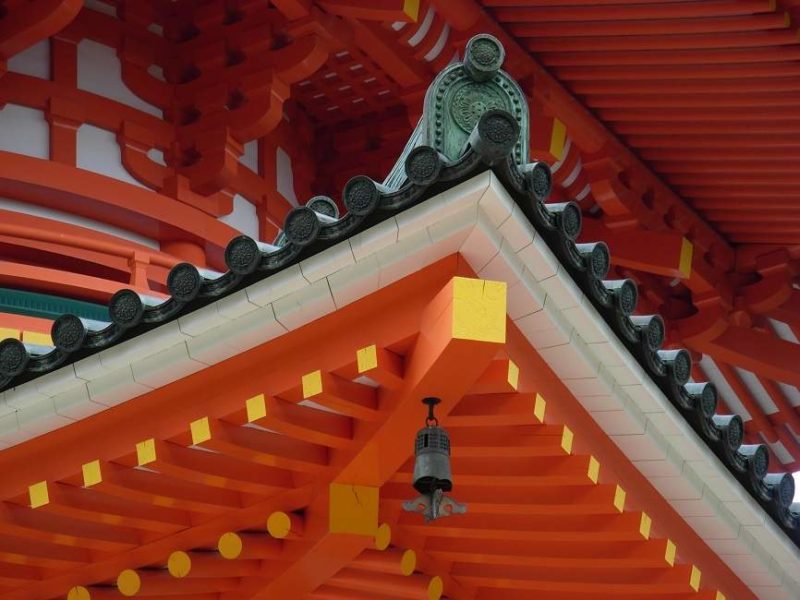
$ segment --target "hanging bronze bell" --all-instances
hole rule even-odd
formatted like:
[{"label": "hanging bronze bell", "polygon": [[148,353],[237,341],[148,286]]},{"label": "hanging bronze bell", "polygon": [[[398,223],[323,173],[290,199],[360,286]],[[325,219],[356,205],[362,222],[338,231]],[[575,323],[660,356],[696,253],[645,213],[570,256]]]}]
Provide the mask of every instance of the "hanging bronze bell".
[{"label": "hanging bronze bell", "polygon": [[419,512],[424,515],[426,522],[445,516],[466,512],[466,506],[444,495],[445,492],[451,491],[453,486],[450,462],[450,438],[446,430],[438,425],[438,420],[434,415],[434,407],[440,403],[439,398],[424,398],[423,403],[427,405],[429,410],[424,427],[417,432],[415,443],[415,459],[413,475],[413,487],[421,495],[403,504],[404,509],[411,512]]}]

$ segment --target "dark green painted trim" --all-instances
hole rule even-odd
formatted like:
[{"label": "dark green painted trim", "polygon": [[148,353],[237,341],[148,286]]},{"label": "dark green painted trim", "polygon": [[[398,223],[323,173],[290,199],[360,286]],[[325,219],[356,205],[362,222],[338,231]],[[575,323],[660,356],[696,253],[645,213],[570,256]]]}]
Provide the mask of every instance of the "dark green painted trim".
[{"label": "dark green painted trim", "polygon": [[0,288],[0,312],[9,313],[54,320],[63,314],[70,313],[83,318],[102,321],[110,321],[107,307],[103,305],[51,295],[5,288]]}]

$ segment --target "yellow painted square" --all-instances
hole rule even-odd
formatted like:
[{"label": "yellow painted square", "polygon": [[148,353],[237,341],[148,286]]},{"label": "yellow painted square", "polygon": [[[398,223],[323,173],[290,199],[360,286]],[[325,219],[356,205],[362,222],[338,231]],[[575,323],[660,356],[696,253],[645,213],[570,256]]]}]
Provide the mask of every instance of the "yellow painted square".
[{"label": "yellow painted square", "polygon": [[378,530],[379,489],[378,487],[331,483],[329,489],[329,529],[331,533],[343,533],[374,536]]},{"label": "yellow painted square", "polygon": [[517,390],[519,381],[519,368],[514,361],[510,360],[508,362],[508,373],[507,380],[510,386],[515,390]]},{"label": "yellow painted square", "polygon": [[141,466],[156,461],[156,455],[155,440],[151,438],[136,444],[137,460],[139,466]]},{"label": "yellow painted square", "polygon": [[566,454],[571,454],[572,450],[574,435],[570,428],[564,425],[562,433],[561,446]]},{"label": "yellow painted square", "polygon": [[20,339],[20,332],[18,329],[6,328],[0,327],[0,340],[2,340],[10,338],[15,339]]},{"label": "yellow painted square", "polygon": [[617,484],[613,505],[619,512],[623,512],[626,498],[626,492]]},{"label": "yellow painted square", "polygon": [[672,541],[668,539],[666,543],[665,554],[665,560],[670,566],[674,566],[675,559],[677,550],[676,545]]},{"label": "yellow painted square", "polygon": [[420,0],[404,0],[403,6],[403,10],[404,14],[408,16],[411,21],[415,23],[418,21],[419,15]]},{"label": "yellow painted square", "polygon": [[42,333],[30,331],[22,331],[22,342],[38,345],[49,346],[53,345],[52,339],[50,334],[46,333]]},{"label": "yellow painted square", "polygon": [[599,478],[600,464],[594,456],[590,456],[587,475],[590,480],[597,485]]},{"label": "yellow painted square", "polygon": [[266,417],[267,411],[265,397],[262,393],[251,398],[246,401],[246,409],[248,422],[251,423],[255,421]]},{"label": "yellow painted square", "polygon": [[363,373],[374,369],[378,367],[377,350],[376,345],[372,345],[367,347],[357,350],[357,358],[358,372]]},{"label": "yellow painted square", "polygon": [[29,486],[29,497],[30,507],[36,509],[49,503],[49,496],[47,483],[46,481],[42,481]]},{"label": "yellow painted square", "polygon": [[643,512],[641,516],[640,525],[640,533],[644,539],[649,539],[651,530],[652,522],[651,518],[647,514]]},{"label": "yellow painted square", "polygon": [[84,487],[90,487],[102,482],[102,474],[99,460],[96,460],[82,465],[82,470],[84,485]]},{"label": "yellow painted square", "polygon": [[566,137],[566,129],[565,124],[556,118],[553,121],[553,126],[551,134],[550,154],[558,160],[562,160]]},{"label": "yellow painted square", "polygon": [[205,442],[211,439],[210,423],[208,417],[204,417],[190,423],[190,430],[192,438],[192,444],[195,445]]},{"label": "yellow painted square", "polygon": [[310,398],[319,394],[323,391],[323,387],[320,369],[313,372],[302,376],[302,386],[304,399]]},{"label": "yellow painted square", "polygon": [[507,286],[505,282],[501,282],[455,277],[453,281],[452,326],[452,336],[456,339],[502,343],[506,342],[506,294]]},{"label": "yellow painted square", "polygon": [[679,271],[683,277],[688,279],[691,275],[692,270],[693,246],[689,239],[683,238],[681,248],[679,262]]},{"label": "yellow painted square", "polygon": [[690,577],[690,587],[695,591],[699,591],[701,578],[701,572],[698,567],[693,565]]},{"label": "yellow painted square", "polygon": [[535,418],[541,423],[545,422],[544,421],[546,409],[546,401],[541,395],[537,394],[535,398],[534,413]]}]

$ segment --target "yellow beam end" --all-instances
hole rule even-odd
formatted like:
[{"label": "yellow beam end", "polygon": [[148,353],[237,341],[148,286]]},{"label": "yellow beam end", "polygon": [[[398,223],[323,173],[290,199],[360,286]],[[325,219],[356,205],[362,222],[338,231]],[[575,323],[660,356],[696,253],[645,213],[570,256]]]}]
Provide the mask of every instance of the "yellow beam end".
[{"label": "yellow beam end", "polygon": [[688,239],[684,238],[682,239],[679,263],[679,271],[682,277],[686,279],[690,278],[692,271],[693,249],[693,244]]},{"label": "yellow beam end", "polygon": [[784,23],[786,27],[791,27],[792,23],[792,21],[791,16],[789,12],[785,11],[784,14]]},{"label": "yellow beam end", "polygon": [[419,17],[420,0],[404,0],[403,7],[403,13],[409,18],[411,22],[417,22]]},{"label": "yellow beam end", "polygon": [[331,533],[343,533],[374,536],[378,529],[379,488],[375,487],[356,485],[331,483],[329,490],[329,529]]},{"label": "yellow beam end", "polygon": [[722,592],[718,591],[717,591],[715,596],[715,600],[726,600],[726,598],[724,594]]},{"label": "yellow beam end", "polygon": [[220,554],[223,558],[230,560],[236,559],[241,555],[243,548],[243,543],[241,537],[234,532],[226,532],[220,536],[217,547]]},{"label": "yellow beam end", "polygon": [[401,558],[400,568],[402,575],[409,576],[413,574],[416,568],[417,559],[416,554],[414,550],[409,549],[405,550]]},{"label": "yellow beam end", "polygon": [[514,361],[510,360],[508,362],[508,375],[507,380],[509,384],[514,390],[518,390],[519,376],[519,367]]},{"label": "yellow beam end", "polygon": [[651,518],[647,514],[643,512],[641,516],[640,525],[640,533],[644,539],[649,539],[651,530],[652,522]]},{"label": "yellow beam end", "polygon": [[84,487],[90,487],[102,482],[102,474],[99,459],[82,465],[82,471]]},{"label": "yellow beam end", "polygon": [[246,401],[246,410],[248,422],[251,423],[263,418],[267,417],[267,410],[265,397],[262,393],[257,396],[250,398]]},{"label": "yellow beam end", "polygon": [[374,369],[378,367],[377,350],[376,345],[373,345],[357,350],[357,367],[360,374]]},{"label": "yellow beam end", "polygon": [[320,370],[302,376],[302,387],[304,400],[322,393],[323,389],[322,379]]},{"label": "yellow beam end", "polygon": [[571,454],[572,450],[574,435],[570,428],[564,425],[562,433],[561,446],[566,454]]},{"label": "yellow beam end", "polygon": [[118,590],[123,596],[133,596],[137,594],[141,587],[141,580],[137,572],[131,569],[124,569],[118,576],[116,581]]},{"label": "yellow beam end", "polygon": [[665,560],[670,566],[674,566],[677,549],[675,544],[670,540],[668,539],[666,543],[665,554]]},{"label": "yellow beam end", "polygon": [[428,587],[428,600],[438,600],[442,597],[444,585],[442,579],[438,576],[434,576],[431,580]]},{"label": "yellow beam end", "polygon": [[454,277],[453,282],[452,329],[452,336],[456,339],[502,343],[506,342],[506,296],[507,286],[505,282],[499,282],[459,277]]},{"label": "yellow beam end", "polygon": [[544,421],[546,409],[546,401],[541,395],[537,394],[535,398],[534,413],[535,418],[541,423],[545,422]]},{"label": "yellow beam end", "polygon": [[267,522],[267,532],[273,537],[279,539],[284,539],[291,533],[291,519],[288,514],[282,511],[276,511],[269,516]]},{"label": "yellow beam end", "polygon": [[613,505],[619,512],[623,512],[626,498],[626,492],[617,484],[616,488],[614,500]]},{"label": "yellow beam end", "polygon": [[30,331],[22,331],[22,341],[26,343],[38,345],[48,346],[52,346],[53,344],[51,335],[47,333],[42,333]]},{"label": "yellow beam end", "polygon": [[88,589],[82,586],[75,586],[70,589],[67,596],[67,600],[90,600],[91,597]]},{"label": "yellow beam end", "polygon": [[699,591],[701,579],[701,572],[698,567],[693,565],[690,577],[690,586],[695,592]]},{"label": "yellow beam end", "polygon": [[185,578],[191,571],[191,558],[185,551],[175,551],[170,554],[167,565],[169,574],[173,577],[178,578]]},{"label": "yellow beam end", "polygon": [[589,479],[594,483],[597,484],[599,479],[600,464],[594,456],[590,456],[588,470],[587,474]]},{"label": "yellow beam end", "polygon": [[35,509],[48,504],[49,500],[48,486],[46,481],[42,481],[29,486],[29,499],[30,507]]},{"label": "yellow beam end", "polygon": [[551,134],[550,154],[558,160],[562,160],[566,139],[566,129],[565,124],[555,117],[553,123],[553,128]]},{"label": "yellow beam end", "polygon": [[391,533],[392,535],[390,524],[384,523],[379,526],[375,536],[375,548],[382,551],[387,549],[391,542]]},{"label": "yellow beam end", "polygon": [[137,443],[136,446],[137,458],[138,466],[142,466],[156,461],[156,452],[155,441],[152,437],[150,439]]},{"label": "yellow beam end", "polygon": [[197,445],[210,440],[211,438],[210,423],[208,417],[204,417],[190,423],[190,429],[193,445]]},{"label": "yellow beam end", "polygon": [[20,339],[20,330],[17,329],[0,327],[0,340],[9,339],[7,338],[16,339]]}]

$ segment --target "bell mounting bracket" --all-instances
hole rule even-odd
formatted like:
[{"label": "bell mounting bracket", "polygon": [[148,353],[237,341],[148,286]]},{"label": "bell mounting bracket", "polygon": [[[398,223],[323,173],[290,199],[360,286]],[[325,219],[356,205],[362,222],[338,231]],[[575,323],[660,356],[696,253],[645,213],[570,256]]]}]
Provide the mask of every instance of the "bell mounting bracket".
[{"label": "bell mounting bracket", "polygon": [[425,420],[426,426],[438,426],[438,420],[434,414],[434,407],[441,403],[441,399],[436,397],[427,397],[422,400],[423,404],[428,406],[428,414]]}]

